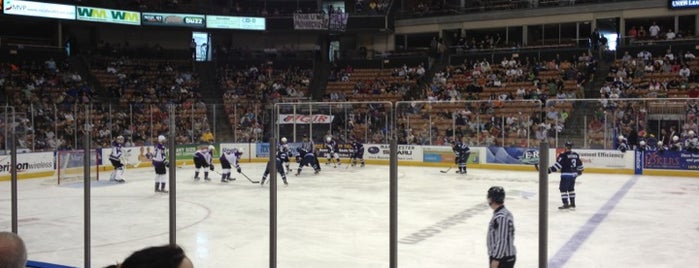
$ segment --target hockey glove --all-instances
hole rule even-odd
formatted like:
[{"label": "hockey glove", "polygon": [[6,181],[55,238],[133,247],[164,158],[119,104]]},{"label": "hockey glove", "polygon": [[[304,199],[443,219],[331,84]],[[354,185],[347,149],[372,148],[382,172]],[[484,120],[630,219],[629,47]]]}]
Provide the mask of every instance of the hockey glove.
[{"label": "hockey glove", "polygon": [[236,171],[239,173],[241,173],[241,168],[239,167],[237,167]]},{"label": "hockey glove", "polygon": [[211,171],[214,171],[214,166],[212,165],[210,165],[209,168]]},{"label": "hockey glove", "polygon": [[167,160],[163,162],[163,164],[165,167],[169,167],[169,163]]},{"label": "hockey glove", "polygon": [[551,168],[550,168],[547,170],[548,174],[551,174],[552,172]]}]

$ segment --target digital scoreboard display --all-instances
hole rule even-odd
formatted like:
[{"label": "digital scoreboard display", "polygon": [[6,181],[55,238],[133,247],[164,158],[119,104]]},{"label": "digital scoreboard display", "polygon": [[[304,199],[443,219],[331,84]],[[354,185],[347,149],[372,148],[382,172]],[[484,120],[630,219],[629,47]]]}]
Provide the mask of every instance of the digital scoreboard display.
[{"label": "digital scoreboard display", "polygon": [[699,8],[699,0],[668,0],[668,8],[671,9],[676,9],[695,8]]},{"label": "digital scoreboard display", "polygon": [[141,20],[143,25],[162,26],[175,26],[197,28],[205,28],[206,22],[205,15],[197,14],[166,13],[161,13],[143,12]]}]

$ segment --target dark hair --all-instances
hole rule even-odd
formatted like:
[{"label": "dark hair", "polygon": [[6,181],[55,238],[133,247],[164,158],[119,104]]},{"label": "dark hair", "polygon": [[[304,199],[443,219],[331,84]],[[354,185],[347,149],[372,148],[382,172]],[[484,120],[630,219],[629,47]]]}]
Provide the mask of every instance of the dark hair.
[{"label": "dark hair", "polygon": [[186,256],[182,248],[177,245],[166,245],[164,246],[159,246],[146,248],[135,252],[125,259],[120,268],[177,268]]}]

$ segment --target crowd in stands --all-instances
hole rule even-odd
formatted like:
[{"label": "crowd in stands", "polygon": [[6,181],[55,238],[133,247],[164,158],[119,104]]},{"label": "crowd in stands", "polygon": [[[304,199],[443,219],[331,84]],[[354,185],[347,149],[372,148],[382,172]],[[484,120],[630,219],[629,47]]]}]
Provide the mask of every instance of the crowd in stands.
[{"label": "crowd in stands", "polygon": [[14,107],[16,113],[13,122],[10,109],[4,109],[4,115],[2,127],[3,146],[13,126],[16,132],[16,143],[19,149],[48,150],[59,148],[69,149],[75,146],[75,142],[82,130],[83,116],[79,107],[85,104],[93,103],[96,97],[92,86],[88,83],[64,61],[57,61],[50,58],[43,62],[37,61],[30,61],[18,63],[0,63],[0,85],[3,89],[3,98],[9,106]]},{"label": "crowd in stands", "polygon": [[293,67],[285,69],[277,68],[269,64],[242,67],[232,66],[224,66],[219,71],[219,87],[225,91],[223,98],[225,110],[236,133],[235,137],[237,142],[250,142],[262,140],[266,125],[262,121],[262,117],[265,110],[265,105],[279,101],[300,100],[307,99],[309,95],[308,87],[312,78],[312,70]]},{"label": "crowd in stands", "polygon": [[[699,62],[691,51],[674,51],[669,47],[663,55],[654,55],[647,50],[642,50],[634,56],[627,52],[613,63],[607,76],[607,81],[600,89],[602,102],[598,116],[610,115],[606,118],[595,118],[600,121],[611,120],[613,130],[624,137],[629,137],[629,143],[634,146],[651,135],[655,138],[661,140],[667,145],[675,134],[668,134],[674,132],[681,139],[687,136],[689,130],[696,132],[696,105],[694,100],[674,102],[670,101],[659,107],[651,101],[638,102],[618,101],[616,99],[635,98],[646,98],[653,99],[699,97],[699,84]],[[659,109],[664,109],[668,112],[676,114],[686,110],[682,125],[690,124],[678,132],[679,126],[674,129],[664,128],[659,134],[657,128],[649,125],[647,118],[651,105],[655,105]],[[598,135],[592,134],[596,137],[595,142],[601,142]],[[671,110],[674,105],[675,111]]]}]

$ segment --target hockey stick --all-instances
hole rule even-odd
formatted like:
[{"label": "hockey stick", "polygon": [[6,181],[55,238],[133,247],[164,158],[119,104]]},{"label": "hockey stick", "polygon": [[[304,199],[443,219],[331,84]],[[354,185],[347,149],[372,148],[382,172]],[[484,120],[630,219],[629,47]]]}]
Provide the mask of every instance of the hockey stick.
[{"label": "hockey stick", "polygon": [[448,173],[453,167],[454,166],[450,166],[447,170],[440,170],[441,173]]},{"label": "hockey stick", "polygon": [[537,172],[538,170],[539,172],[539,165],[535,163],[534,166]]},{"label": "hockey stick", "polygon": [[259,181],[255,181],[251,179],[246,175],[244,173],[240,172],[240,174],[244,176],[246,179],[252,183],[260,183]]}]

